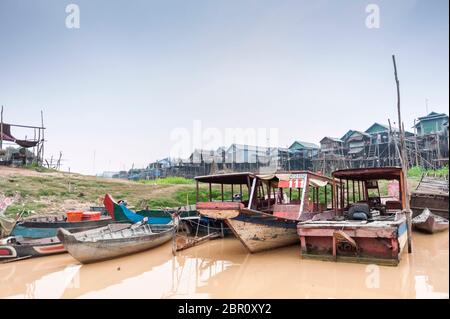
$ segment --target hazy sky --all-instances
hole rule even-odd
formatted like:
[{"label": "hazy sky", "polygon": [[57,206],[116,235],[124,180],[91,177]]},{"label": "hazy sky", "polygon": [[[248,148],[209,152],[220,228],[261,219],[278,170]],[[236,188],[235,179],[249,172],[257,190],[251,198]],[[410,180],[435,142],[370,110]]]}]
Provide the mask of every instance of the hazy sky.
[{"label": "hazy sky", "polygon": [[[40,124],[40,109],[44,110],[46,133],[46,158],[63,151],[64,169],[88,173],[124,169],[146,166],[150,162],[167,156],[174,144],[170,134],[177,128],[192,130],[194,120],[200,120],[204,128],[279,128],[279,146],[289,146],[295,139],[318,143],[323,136],[341,136],[349,129],[365,130],[374,122],[387,123],[387,119],[396,120],[396,95],[391,56],[396,55],[400,78],[404,123],[411,128],[414,118],[426,114],[425,99],[429,98],[429,110],[448,113],[449,99],[449,24],[447,0],[361,1],[285,1],[249,0],[111,1],[0,0],[0,104],[5,106],[4,119],[9,123]],[[80,29],[66,28],[66,6],[72,2],[80,7]],[[366,6],[372,2],[380,7],[380,28],[366,28]]]}]

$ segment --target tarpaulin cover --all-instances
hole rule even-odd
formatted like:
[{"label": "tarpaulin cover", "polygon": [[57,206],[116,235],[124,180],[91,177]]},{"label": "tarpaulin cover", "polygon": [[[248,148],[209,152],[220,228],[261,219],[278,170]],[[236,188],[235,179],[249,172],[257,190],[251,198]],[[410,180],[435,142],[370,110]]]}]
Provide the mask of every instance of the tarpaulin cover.
[{"label": "tarpaulin cover", "polygon": [[7,141],[15,142],[15,138],[11,135],[10,130],[10,125],[8,124],[3,124],[2,135],[2,140]]},{"label": "tarpaulin cover", "polygon": [[37,145],[40,142],[36,141],[20,140],[15,140],[15,143],[22,147],[27,148],[33,147]]},{"label": "tarpaulin cover", "polygon": [[2,133],[2,139],[3,141],[7,141],[14,142],[20,146],[26,148],[35,147],[39,142],[40,141],[23,140],[19,140],[17,139],[13,136],[12,135],[10,130],[11,128],[9,124],[3,124]]}]

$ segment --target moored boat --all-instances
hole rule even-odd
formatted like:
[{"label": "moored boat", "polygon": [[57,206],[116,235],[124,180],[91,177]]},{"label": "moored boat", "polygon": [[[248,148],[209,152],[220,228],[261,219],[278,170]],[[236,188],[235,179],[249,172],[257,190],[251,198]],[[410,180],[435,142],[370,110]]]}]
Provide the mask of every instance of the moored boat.
[{"label": "moored boat", "polygon": [[179,211],[179,212],[175,209],[151,209],[140,210],[135,212],[130,209],[123,203],[118,203],[110,194],[106,194],[104,198],[103,202],[105,206],[106,210],[113,220],[117,222],[123,222],[136,223],[141,221],[145,218],[147,218],[147,224],[169,224],[172,220],[171,214],[175,213],[177,211],[180,217],[186,219],[186,218],[199,217],[195,209],[186,209]]},{"label": "moored boat", "polygon": [[434,215],[438,215],[448,220],[449,218],[449,182],[448,175],[444,176],[436,176],[428,174],[423,174],[417,186],[411,195],[410,205],[413,212],[413,216],[415,217],[422,213],[424,209],[429,209]]},{"label": "moored boat", "polygon": [[[28,258],[40,257],[67,252],[64,246],[58,238],[59,237],[39,238],[32,239],[19,236],[10,236],[0,240],[0,261],[10,261]],[[88,234],[92,232],[117,231],[129,227],[131,224],[119,223],[111,224],[106,226],[77,233],[76,236]]]},{"label": "moored boat", "polygon": [[412,224],[414,229],[431,234],[449,229],[449,221],[442,217],[434,214],[426,207],[421,214],[417,216],[412,219]]},{"label": "moored boat", "polygon": [[150,209],[140,210],[135,212],[130,209],[123,203],[118,203],[110,194],[106,194],[103,202],[105,206],[105,209],[115,222],[123,222],[136,223],[141,221],[145,218],[147,218],[147,224],[167,224],[173,221],[171,215],[176,212],[180,219],[180,229],[185,230],[188,235],[210,235],[211,233],[219,231],[222,237],[231,233],[228,227],[224,226],[222,222],[209,219],[209,218],[200,216],[195,208],[191,206],[182,207],[178,209],[173,208],[167,209]]},{"label": "moored boat", "polygon": [[113,219],[109,216],[101,216],[99,219],[93,220],[69,221],[66,215],[61,215],[57,216],[47,216],[28,218],[17,222],[11,232],[10,236],[21,236],[25,238],[44,238],[55,237],[57,232],[58,228],[63,228],[68,230],[69,232],[74,233],[80,232],[105,226],[113,222]]},{"label": "moored boat", "polygon": [[[370,263],[389,265],[397,265],[400,261],[402,253],[407,242],[407,220],[405,210],[406,201],[404,177],[401,167],[385,167],[383,168],[369,168],[347,169],[335,171],[332,175],[339,183],[334,185],[336,195],[334,199],[334,216],[321,221],[307,221],[299,223],[297,227],[301,245],[301,257],[325,260]],[[399,184],[399,198],[383,198],[380,193],[378,180],[397,180]]]},{"label": "moored boat", "polygon": [[[306,171],[299,171],[295,172],[279,172],[272,174],[234,173],[196,177],[197,183],[208,183],[210,192],[209,197],[209,202],[197,202],[196,207],[200,214],[212,219],[225,220],[227,224],[248,251],[253,253],[294,244],[299,242],[296,227],[298,221],[307,220],[327,211],[332,195],[331,188],[326,188],[333,180],[325,176]],[[211,184],[221,184],[221,196],[219,200],[213,201]],[[232,198],[226,201],[224,197],[224,186],[231,187]],[[234,188],[238,185],[239,193],[234,194]],[[247,188],[247,194],[243,194],[243,188]]]},{"label": "moored boat", "polygon": [[82,263],[89,263],[101,261],[123,256],[147,250],[167,242],[172,239],[175,230],[177,226],[176,224],[154,225],[138,223],[131,225],[128,228],[118,231],[95,232],[81,236],[77,236],[64,229],[59,229],[57,235],[70,255]]},{"label": "moored boat", "polygon": [[17,260],[27,258],[45,256],[55,254],[62,253],[66,251],[64,247],[57,237],[44,238],[34,239],[26,239],[20,236],[11,236],[0,240],[0,261],[4,261]]}]

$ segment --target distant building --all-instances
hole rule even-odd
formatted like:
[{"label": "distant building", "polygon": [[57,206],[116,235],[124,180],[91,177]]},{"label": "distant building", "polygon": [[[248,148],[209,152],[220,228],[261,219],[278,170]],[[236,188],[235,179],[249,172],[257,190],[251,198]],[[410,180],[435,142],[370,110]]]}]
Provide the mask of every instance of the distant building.
[{"label": "distant building", "polygon": [[232,144],[227,150],[225,155],[226,163],[266,163],[269,159],[270,153],[270,149],[267,147],[254,146],[250,145],[238,144]]},{"label": "distant building", "polygon": [[319,151],[320,148],[321,147],[313,143],[301,141],[294,141],[292,145],[288,149],[293,153],[297,153],[301,156],[305,158],[311,158],[317,155]]},{"label": "distant building", "polygon": [[344,141],[346,149],[346,154],[351,156],[353,158],[364,156],[366,155],[366,148],[370,143],[371,139],[371,135],[367,133],[354,130],[352,129],[351,134],[347,135]]},{"label": "distant building", "polygon": [[115,174],[116,175],[120,172],[106,171],[98,175],[97,176],[105,178],[113,178]]},{"label": "distant building", "polygon": [[419,118],[414,127],[416,128],[418,136],[422,136],[430,134],[441,133],[445,133],[446,128],[445,123],[448,127],[449,116],[443,113],[432,112],[427,115]]},{"label": "distant building", "polygon": [[216,152],[213,150],[195,149],[189,158],[189,162],[194,164],[200,164],[216,162],[222,158],[216,158]]},{"label": "distant building", "polygon": [[352,133],[356,131],[351,129],[350,130],[349,129],[345,135],[341,137],[341,140],[345,143],[343,144],[347,143],[347,140]]},{"label": "distant building", "polygon": [[320,149],[321,153],[328,154],[343,154],[343,144],[344,144],[342,140],[338,138],[326,136],[320,142]]}]

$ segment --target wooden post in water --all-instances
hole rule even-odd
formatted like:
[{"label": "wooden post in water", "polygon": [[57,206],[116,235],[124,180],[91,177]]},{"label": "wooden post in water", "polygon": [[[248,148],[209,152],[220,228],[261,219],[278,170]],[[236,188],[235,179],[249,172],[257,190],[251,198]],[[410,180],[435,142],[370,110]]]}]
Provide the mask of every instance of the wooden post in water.
[{"label": "wooden post in water", "polygon": [[400,160],[402,169],[403,181],[403,188],[405,207],[407,223],[408,247],[408,253],[412,253],[412,244],[411,231],[412,233],[411,224],[411,217],[412,213],[410,209],[410,199],[407,178],[407,168],[405,149],[405,139],[404,132],[402,124],[401,116],[400,97],[400,88],[397,70],[396,64],[395,55],[392,56],[397,93],[397,103],[398,121],[400,140]]}]

